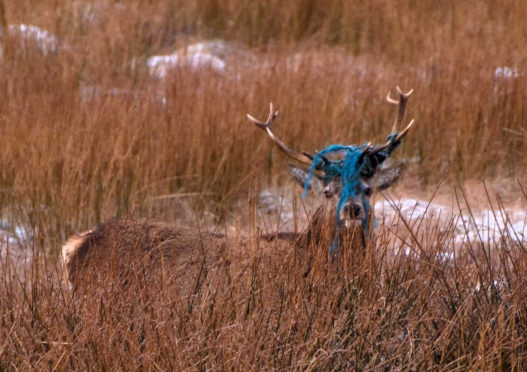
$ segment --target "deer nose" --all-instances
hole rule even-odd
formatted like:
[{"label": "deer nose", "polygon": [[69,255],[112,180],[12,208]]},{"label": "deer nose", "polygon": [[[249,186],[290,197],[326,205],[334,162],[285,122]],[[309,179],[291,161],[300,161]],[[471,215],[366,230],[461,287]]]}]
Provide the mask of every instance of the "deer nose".
[{"label": "deer nose", "polygon": [[360,215],[362,211],[362,206],[361,206],[358,204],[348,204],[344,206],[343,210],[345,215],[346,215],[353,219],[359,218]]}]

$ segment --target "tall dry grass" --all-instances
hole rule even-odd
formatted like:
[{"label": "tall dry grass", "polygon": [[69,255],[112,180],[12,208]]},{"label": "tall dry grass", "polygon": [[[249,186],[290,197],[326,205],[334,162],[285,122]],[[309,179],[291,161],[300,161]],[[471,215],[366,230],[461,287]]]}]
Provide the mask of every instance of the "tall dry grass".
[{"label": "tall dry grass", "polygon": [[[0,365],[3,369],[220,370],[284,369],[306,370],[522,370],[526,368],[525,248],[505,233],[499,241],[472,240],[453,255],[450,249],[455,239],[452,220],[443,226],[436,220],[419,220],[413,225],[401,219],[402,249],[395,249],[383,225],[362,258],[351,246],[341,252],[337,263],[326,255],[332,236],[327,236],[323,243],[298,250],[293,246],[276,246],[275,253],[252,235],[251,250],[242,242],[233,239],[227,249],[230,260],[219,265],[206,255],[185,282],[172,282],[159,272],[154,275],[147,266],[135,265],[124,277],[118,272],[108,272],[106,278],[88,282],[83,291],[74,293],[60,283],[60,268],[41,257],[28,263],[19,279],[15,262],[8,257],[1,259],[0,295],[2,299]],[[177,295],[189,289],[189,296]]]},{"label": "tall dry grass", "polygon": [[[33,23],[55,33],[62,44],[57,52],[45,55],[35,48],[21,48],[17,37],[6,37],[2,67],[1,150],[3,205],[24,209],[23,215],[33,215],[24,224],[44,234],[47,247],[55,247],[69,234],[111,215],[141,210],[147,197],[182,191],[204,191],[214,193],[216,202],[238,194],[254,173],[276,174],[282,166],[268,168],[266,158],[270,148],[260,133],[247,125],[245,112],[264,115],[268,101],[275,101],[282,113],[277,131],[294,147],[310,151],[334,142],[359,143],[373,139],[381,142],[389,129],[394,110],[382,102],[385,93],[396,84],[416,89],[408,112],[419,123],[399,155],[417,160],[420,178],[431,184],[446,176],[457,181],[472,177],[514,175],[524,170],[524,147],[525,57],[520,47],[525,30],[517,3],[439,4],[432,2],[401,4],[294,2],[269,4],[239,1],[225,2],[168,2],[115,4],[100,2],[5,2],[7,23]],[[230,76],[180,71],[165,85],[148,78],[141,66],[148,55],[166,52],[201,37],[223,37],[247,53],[232,62],[234,71]],[[494,73],[497,66],[507,66],[520,72],[516,79],[496,78]],[[104,93],[82,98],[84,89],[98,89]],[[160,94],[167,98],[166,107],[159,103]]]},{"label": "tall dry grass", "polygon": [[[525,55],[520,46],[525,34],[519,3],[438,4],[434,2],[380,4],[355,2],[294,2],[269,4],[239,1],[225,2],[130,2],[126,4],[98,2],[5,1],[7,23],[34,23],[57,35],[61,45],[56,52],[45,55],[36,48],[20,47],[19,37],[5,38],[1,78],[1,131],[2,197],[5,208],[24,209],[9,216],[24,214],[24,224],[44,235],[46,249],[58,246],[65,236],[109,216],[144,210],[147,198],[186,190],[212,193],[218,204],[246,189],[247,181],[254,176],[260,181],[281,172],[284,162],[276,158],[277,167],[267,161],[271,146],[246,122],[245,113],[264,116],[269,100],[276,103],[282,114],[276,131],[295,148],[311,151],[335,142],[362,143],[368,140],[382,141],[392,123],[393,111],[382,99],[395,84],[416,89],[408,113],[419,122],[398,156],[412,158],[418,165],[417,177],[432,184],[445,177],[456,182],[475,177],[500,177],[520,174],[525,169],[524,150]],[[223,37],[244,53],[231,61],[229,74],[180,71],[164,84],[148,77],[143,64],[147,56],[169,52],[201,37]],[[519,72],[515,79],[495,77],[495,68],[504,65]],[[160,96],[166,97],[167,105],[160,104]]]},{"label": "tall dry grass", "polygon": [[[32,238],[20,243],[37,254],[54,256],[66,237],[109,217],[136,214],[178,221],[181,216],[164,195],[194,193],[192,216],[204,209],[213,211],[219,222],[232,213],[232,201],[251,197],[249,190],[267,182],[283,183],[285,163],[260,132],[246,122],[245,112],[264,118],[270,100],[281,110],[275,129],[294,148],[311,152],[332,143],[382,142],[391,127],[395,109],[383,102],[385,94],[396,85],[415,89],[407,111],[418,123],[396,156],[411,159],[416,185],[435,184],[441,180],[456,183],[472,178],[523,177],[526,165],[526,41],[525,11],[521,1],[438,2],[320,1],[128,1],[124,3],[5,0],[6,23],[39,25],[56,35],[61,47],[46,55],[34,45],[21,46],[20,36],[5,34],[0,72],[0,211],[10,227],[22,226]],[[393,263],[380,253],[346,274],[346,266],[335,272],[331,265],[314,278],[303,279],[292,256],[279,263],[250,265],[251,280],[243,281],[225,274],[218,283],[197,293],[192,307],[171,297],[169,289],[139,286],[137,302],[125,301],[116,288],[104,289],[80,300],[60,286],[59,273],[48,260],[35,260],[20,283],[13,274],[16,266],[2,255],[0,363],[1,367],[126,368],[137,362],[150,367],[199,369],[241,367],[322,369],[350,365],[365,368],[442,366],[446,369],[508,367],[522,368],[524,361],[523,253],[503,262],[516,265],[507,288],[498,290],[499,300],[480,288],[492,288],[494,274],[491,264],[478,268],[484,281],[471,276],[479,257],[446,266],[428,258],[427,250],[441,251],[450,244],[438,230],[422,244],[414,238],[407,245],[420,252],[416,260],[398,256]],[[144,63],[149,56],[173,51],[196,40],[220,38],[232,43],[234,49],[225,74],[180,69],[163,82],[150,77]],[[496,67],[506,67],[518,72],[515,78],[495,76]],[[390,245],[380,237],[373,251],[387,252]],[[323,252],[317,256],[321,266],[327,259]],[[508,245],[495,247],[506,256]]]}]

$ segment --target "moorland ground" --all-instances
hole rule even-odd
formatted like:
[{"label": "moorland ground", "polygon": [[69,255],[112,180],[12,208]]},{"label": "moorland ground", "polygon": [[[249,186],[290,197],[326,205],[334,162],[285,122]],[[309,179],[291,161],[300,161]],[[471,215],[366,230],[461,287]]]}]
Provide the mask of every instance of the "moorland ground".
[{"label": "moorland ground", "polygon": [[[106,2],[100,1],[4,0],[2,13],[2,50],[0,68],[0,200],[3,236],[0,246],[0,369],[143,369],[147,370],[262,369],[442,369],[526,369],[527,360],[526,256],[523,235],[508,216],[525,210],[526,128],[527,25],[522,1],[299,1],[278,2],[231,0]],[[295,245],[265,257],[259,254],[258,231],[279,229],[281,208],[266,213],[259,204],[262,190],[276,190],[277,196],[298,197],[287,185],[287,163],[245,118],[247,112],[263,118],[271,100],[281,112],[275,129],[292,148],[313,152],[332,143],[382,143],[393,122],[394,110],[383,98],[395,85],[414,90],[406,114],[417,122],[395,157],[407,159],[408,169],[393,196],[438,201],[452,209],[447,216],[395,213],[389,223],[381,219],[361,261],[350,246],[335,262],[327,256],[327,245],[308,247],[314,266],[307,276]],[[251,250],[234,238],[228,249],[240,258],[221,270],[199,271],[191,278],[193,294],[181,297],[176,287],[137,269],[139,279],[125,288],[101,282],[84,295],[74,294],[63,281],[58,251],[69,235],[91,228],[104,219],[128,214],[204,226],[248,239]],[[180,51],[178,66],[164,74],[148,58]],[[476,214],[484,210],[493,229],[476,224]],[[304,202],[299,197],[293,218],[305,219]]]}]

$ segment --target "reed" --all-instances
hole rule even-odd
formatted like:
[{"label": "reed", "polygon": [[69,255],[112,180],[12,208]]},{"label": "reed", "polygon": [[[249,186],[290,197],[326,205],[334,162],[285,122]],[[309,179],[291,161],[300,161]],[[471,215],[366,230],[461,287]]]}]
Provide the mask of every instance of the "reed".
[{"label": "reed", "polygon": [[[88,229],[106,218],[131,214],[182,222],[201,220],[205,211],[213,213],[216,224],[248,219],[256,190],[266,184],[283,185],[287,164],[244,116],[247,112],[263,118],[271,100],[281,112],[274,128],[291,147],[312,152],[333,143],[360,144],[372,140],[382,143],[393,122],[393,107],[384,103],[385,94],[396,85],[415,91],[407,112],[417,123],[396,156],[409,159],[408,182],[417,188],[477,179],[523,178],[527,163],[526,109],[527,29],[522,1],[436,2],[358,1],[293,1],[233,0],[100,2],[96,1],[5,0],[5,20],[0,71],[0,214],[11,235],[17,227],[23,227],[30,239],[0,244],[0,369],[83,369],[87,368],[128,369],[141,365],[146,369],[286,369],[372,368],[525,369],[525,256],[523,246],[504,234],[499,242],[474,244],[452,262],[439,259],[452,243],[452,234],[433,221],[424,229],[398,221],[412,255],[392,252],[393,244],[382,228],[370,248],[371,259],[356,263],[350,251],[336,269],[324,250],[312,249],[316,266],[307,278],[292,249],[280,257],[261,261],[256,254],[197,283],[195,296],[177,298],[174,288],[157,281],[147,287],[140,280],[126,292],[111,285],[95,287],[91,296],[79,299],[62,285],[56,254],[67,236]],[[169,53],[198,41],[220,39],[228,43],[225,72],[179,68],[162,81],[149,75],[145,60],[152,55]],[[36,40],[24,40],[7,25],[36,24],[57,37],[57,48],[44,52]],[[22,269],[12,253],[21,248],[35,255]],[[241,226],[239,235],[251,230],[256,244],[255,226]],[[494,259],[484,259],[490,249]],[[241,249],[235,242],[229,249]]]}]

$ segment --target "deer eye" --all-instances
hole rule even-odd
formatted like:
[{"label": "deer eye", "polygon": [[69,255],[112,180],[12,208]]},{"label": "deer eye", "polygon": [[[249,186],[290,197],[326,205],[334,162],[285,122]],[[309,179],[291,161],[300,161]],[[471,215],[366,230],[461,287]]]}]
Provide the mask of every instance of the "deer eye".
[{"label": "deer eye", "polygon": [[366,185],[363,190],[364,195],[368,197],[370,197],[371,196],[373,191],[371,187],[368,185]]}]

